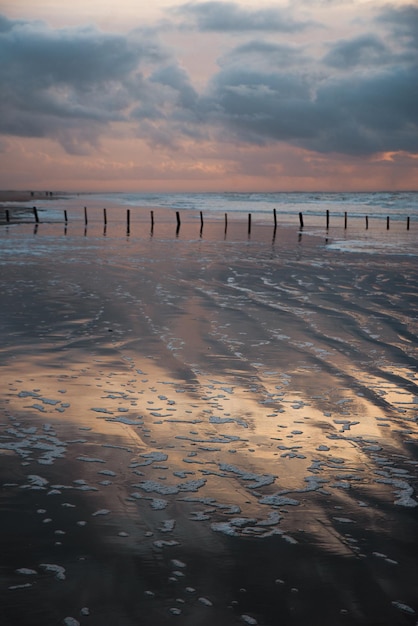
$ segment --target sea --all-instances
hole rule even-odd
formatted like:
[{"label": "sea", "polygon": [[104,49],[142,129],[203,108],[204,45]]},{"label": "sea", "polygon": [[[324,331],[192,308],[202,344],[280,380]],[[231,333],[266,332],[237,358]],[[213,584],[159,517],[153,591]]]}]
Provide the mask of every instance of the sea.
[{"label": "sea", "polygon": [[[275,209],[280,216],[291,218],[301,213],[308,216],[322,216],[326,210],[337,216],[342,216],[346,212],[351,215],[358,217],[369,215],[385,218],[388,214],[395,219],[402,219],[408,215],[414,215],[418,217],[418,192],[340,193],[317,193],[287,192],[265,193],[231,193],[135,194],[117,194],[118,200],[127,206],[158,206],[187,211],[201,211],[208,214],[225,213],[253,213],[258,215],[269,214]],[[102,196],[104,200],[109,196]]]}]

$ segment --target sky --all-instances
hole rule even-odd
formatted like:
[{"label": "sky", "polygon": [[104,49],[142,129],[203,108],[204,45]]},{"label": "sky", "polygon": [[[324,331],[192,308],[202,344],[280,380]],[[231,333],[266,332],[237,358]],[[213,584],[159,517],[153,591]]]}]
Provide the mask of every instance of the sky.
[{"label": "sky", "polygon": [[274,0],[203,1],[159,0],[147,3],[137,0],[0,0],[0,189],[20,189],[76,191],[341,191],[418,190],[418,2],[371,0]]}]

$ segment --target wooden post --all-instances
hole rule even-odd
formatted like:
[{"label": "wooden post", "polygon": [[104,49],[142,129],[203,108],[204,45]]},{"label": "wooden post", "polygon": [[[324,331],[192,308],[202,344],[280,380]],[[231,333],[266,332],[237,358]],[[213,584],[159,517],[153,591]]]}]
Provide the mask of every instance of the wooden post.
[{"label": "wooden post", "polygon": [[410,228],[410,218],[408,215],[407,220],[407,229],[409,232]]},{"label": "wooden post", "polygon": [[130,209],[127,209],[127,233],[129,236],[130,232]]},{"label": "wooden post", "polygon": [[347,212],[345,212],[344,215],[344,229],[347,229]]},{"label": "wooden post", "polygon": [[85,225],[89,224],[88,223],[87,213],[87,209],[88,208],[84,207],[84,215]]},{"label": "wooden post", "polygon": [[367,230],[369,225],[368,216],[365,217],[366,225],[366,230]]},{"label": "wooden post", "polygon": [[68,223],[67,210],[64,210],[64,219],[66,225]]},{"label": "wooden post", "polygon": [[9,211],[7,208],[5,211],[6,218],[6,222],[8,223],[10,222],[10,218]]},{"label": "wooden post", "polygon": [[273,209],[274,224],[274,228],[276,231],[277,225],[277,219],[276,208]]},{"label": "wooden post", "polygon": [[302,212],[299,212],[299,216],[300,228],[303,229],[304,225],[303,216]]},{"label": "wooden post", "polygon": [[200,213],[200,217],[201,227],[201,231],[203,228],[204,222],[203,218],[203,214],[201,210]]},{"label": "wooden post", "polygon": [[326,228],[328,231],[329,227],[329,210],[326,210]]},{"label": "wooden post", "polygon": [[386,225],[387,230],[389,230],[390,224],[390,220],[389,216],[387,216]]},{"label": "wooden post", "polygon": [[151,219],[151,234],[153,233],[154,227],[154,213],[151,209],[150,213]]},{"label": "wooden post", "polygon": [[181,224],[180,216],[179,211],[176,211],[177,228],[179,229]]},{"label": "wooden post", "polygon": [[252,234],[251,233],[251,214],[248,214],[248,235]]},{"label": "wooden post", "polygon": [[36,223],[39,223],[39,218],[38,214],[37,209],[36,207],[33,207],[33,210],[35,218]]},{"label": "wooden post", "polygon": [[106,208],[103,209],[104,224],[106,227],[107,223],[107,212]]},{"label": "wooden post", "polygon": [[225,227],[224,229],[225,235],[227,231],[228,221],[227,213],[225,213]]}]

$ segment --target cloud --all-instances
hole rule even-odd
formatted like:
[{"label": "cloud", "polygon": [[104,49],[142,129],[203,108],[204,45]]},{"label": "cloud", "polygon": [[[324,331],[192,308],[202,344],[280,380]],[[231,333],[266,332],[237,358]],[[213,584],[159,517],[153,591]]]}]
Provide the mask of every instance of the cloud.
[{"label": "cloud", "polygon": [[136,132],[138,136],[144,138],[148,143],[157,147],[165,147],[173,149],[178,149],[183,138],[203,139],[204,133],[200,125],[202,121],[199,100],[199,95],[192,85],[186,71],[174,62],[160,66],[148,76],[147,89],[140,96],[136,105],[130,113],[130,118],[138,123]]},{"label": "cloud", "polygon": [[157,69],[150,77],[150,81],[163,86],[170,88],[175,95],[175,101],[176,105],[183,109],[190,110],[194,110],[196,106],[198,95],[194,88],[192,86],[189,78],[185,70],[174,64],[171,64]]},{"label": "cloud", "polygon": [[378,22],[386,25],[396,38],[402,45],[416,49],[418,48],[418,6],[414,3],[401,6],[389,6],[382,11],[378,18]]},{"label": "cloud", "polygon": [[335,151],[347,154],[369,154],[390,151],[418,151],[418,83],[414,78],[417,74],[417,68],[406,68],[400,69],[396,67],[373,74],[367,73],[354,77],[330,81],[317,91],[315,105],[325,116],[332,105],[333,121],[318,133],[314,139],[306,142],[305,146],[321,152]]},{"label": "cloud", "polygon": [[264,69],[266,63],[273,64],[277,67],[287,67],[305,65],[309,65],[310,59],[303,49],[290,44],[278,43],[262,40],[251,40],[228,51],[219,61],[220,66],[235,64],[238,65],[244,65],[248,60],[253,68],[258,65]]},{"label": "cloud", "polygon": [[[220,68],[208,85],[207,95],[213,117],[211,122],[218,124],[222,135],[233,141],[256,145],[271,145],[279,141],[323,154],[369,155],[381,152],[404,151],[418,153],[418,58],[409,51],[415,45],[418,8],[407,6],[399,9],[386,8],[364,25],[366,32],[344,40],[325,44],[328,49],[322,58],[309,55],[309,49],[263,40],[253,40],[231,50],[221,59]],[[382,26],[389,32],[384,34]]]},{"label": "cloud", "polygon": [[324,58],[323,62],[328,65],[336,68],[345,69],[351,69],[358,66],[365,67],[372,65],[382,65],[390,61],[392,57],[386,45],[377,36],[367,34],[348,40],[341,41],[334,44]]},{"label": "cloud", "polygon": [[249,10],[224,1],[182,5],[177,13],[183,17],[188,7],[192,21],[203,31],[223,25],[225,33],[234,28],[243,33],[252,26],[252,32],[237,46],[231,47],[230,38],[215,70],[198,91],[185,68],[159,42],[154,33],[139,29],[124,35],[104,32],[94,28],[53,29],[41,22],[0,20],[0,135],[47,138],[56,141],[70,154],[83,154],[99,149],[101,136],[118,132],[145,140],[151,147],[169,152],[183,148],[191,142],[215,142],[240,146],[271,146],[285,144],[323,154],[368,155],[381,152],[418,152],[418,64],[415,48],[417,10],[408,4],[401,9],[388,7],[362,26],[364,32],[340,41],[299,45],[287,41],[285,31],[256,35],[254,31],[270,27],[280,20],[281,28],[292,23],[283,9]]},{"label": "cloud", "polygon": [[310,82],[302,76],[284,71],[266,71],[262,73],[257,69],[224,67],[213,80],[210,95],[212,110],[219,115],[220,122],[231,130],[239,134],[242,140],[261,144],[277,140],[288,140],[313,134],[319,120],[314,120],[315,109],[310,97]]},{"label": "cloud", "polygon": [[88,144],[96,147],[100,132],[110,121],[120,121],[126,119],[135,92],[144,81],[141,72],[141,67],[165,61],[166,55],[163,50],[144,36],[127,36],[105,33],[91,27],[54,30],[41,22],[12,21],[3,17],[0,21],[0,56],[3,61],[0,68],[0,133],[33,137],[50,137],[61,142],[65,149],[75,152],[79,149],[84,153]]},{"label": "cloud", "polygon": [[[378,37],[366,34],[335,44],[322,59],[307,59],[300,49],[254,41],[231,51],[223,58],[219,72],[213,77],[207,94],[215,122],[234,140],[260,145],[270,145],[275,142],[285,142],[321,153],[333,152],[350,155],[365,155],[387,151],[418,151],[418,64],[398,50],[393,52],[395,42],[382,43]],[[287,54],[293,63],[279,63],[278,58]]]},{"label": "cloud", "polygon": [[276,7],[256,9],[247,9],[232,2],[216,1],[208,1],[199,3],[189,2],[172,9],[172,13],[182,19],[185,26],[194,27],[203,32],[224,32],[240,33],[261,31],[266,32],[280,32],[293,33],[303,30],[312,24],[312,22],[295,20],[287,10]]}]

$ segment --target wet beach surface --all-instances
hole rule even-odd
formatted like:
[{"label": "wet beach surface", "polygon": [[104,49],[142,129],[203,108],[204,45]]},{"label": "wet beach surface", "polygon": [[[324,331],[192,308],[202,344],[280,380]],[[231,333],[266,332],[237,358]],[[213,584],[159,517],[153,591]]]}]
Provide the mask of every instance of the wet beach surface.
[{"label": "wet beach surface", "polygon": [[415,625],[418,611],[417,382],[418,279],[412,241],[409,252],[394,234],[324,238],[323,233],[280,228],[272,240],[271,229],[255,227],[251,237],[232,223],[225,238],[221,224],[205,225],[204,236],[199,238],[195,224],[185,224],[176,238],[171,224],[127,238],[124,224],[112,225],[105,234],[101,225],[63,227],[55,224],[2,227],[0,258],[1,320],[0,470],[2,521],[0,616],[2,625],[75,624],[151,625],[155,624],[366,625]]}]

